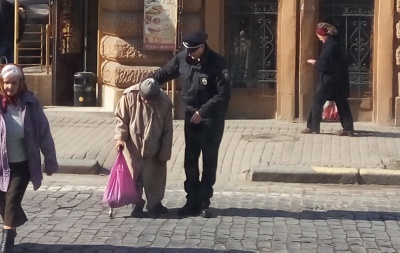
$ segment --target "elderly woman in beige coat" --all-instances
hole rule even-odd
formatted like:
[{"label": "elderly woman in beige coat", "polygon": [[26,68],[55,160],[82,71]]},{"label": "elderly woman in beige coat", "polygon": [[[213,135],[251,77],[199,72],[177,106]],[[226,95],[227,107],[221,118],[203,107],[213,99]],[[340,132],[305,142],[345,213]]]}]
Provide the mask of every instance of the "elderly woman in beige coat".
[{"label": "elderly woman in beige coat", "polygon": [[[116,141],[116,146],[117,150],[123,148],[125,157],[133,175],[139,195],[142,195],[144,189],[147,201],[147,209],[150,214],[155,215],[164,214],[168,212],[167,208],[163,206],[161,202],[164,197],[166,182],[166,165],[171,156],[173,128],[172,103],[168,95],[161,90],[158,83],[152,78],[148,78],[141,83],[133,86],[125,90],[116,108],[115,114],[117,121],[114,138]],[[145,202],[142,198],[140,202],[135,204],[132,213],[132,217],[145,217],[143,210]]]}]

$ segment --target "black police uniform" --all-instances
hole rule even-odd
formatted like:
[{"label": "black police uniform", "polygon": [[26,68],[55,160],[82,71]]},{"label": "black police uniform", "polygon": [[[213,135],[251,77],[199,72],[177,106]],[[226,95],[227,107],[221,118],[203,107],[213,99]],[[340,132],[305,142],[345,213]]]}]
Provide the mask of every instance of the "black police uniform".
[{"label": "black police uniform", "polygon": [[[185,122],[184,126],[185,136],[185,159],[184,163],[186,178],[184,185],[187,196],[187,202],[185,207],[189,208],[188,214],[193,214],[197,211],[208,208],[210,204],[210,199],[213,195],[213,186],[216,180],[216,173],[218,158],[218,152],[224,129],[225,114],[228,107],[230,96],[230,92],[229,73],[227,69],[225,59],[220,55],[213,51],[204,43],[205,50],[199,61],[191,59],[185,51],[180,52],[160,70],[156,71],[153,77],[161,84],[179,77],[183,86],[181,94],[185,105]],[[190,119],[197,110],[203,120],[198,124],[191,123]],[[201,151],[203,156],[203,170],[201,181],[199,179],[199,167],[198,162]]]}]

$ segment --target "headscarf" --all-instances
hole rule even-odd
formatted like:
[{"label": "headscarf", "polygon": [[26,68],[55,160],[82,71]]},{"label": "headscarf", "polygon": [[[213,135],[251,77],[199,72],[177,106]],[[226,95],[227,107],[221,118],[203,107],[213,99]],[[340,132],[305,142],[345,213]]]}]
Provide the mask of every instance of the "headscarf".
[{"label": "headscarf", "polygon": [[[17,102],[20,97],[23,93],[27,91],[26,86],[24,80],[24,76],[23,72],[21,68],[14,64],[8,64],[1,68],[0,81],[1,108],[1,109],[4,114],[7,110],[7,106],[10,104],[17,106]],[[10,77],[17,77],[21,80],[20,81],[17,93],[13,96],[8,96],[4,90],[4,79]]]},{"label": "headscarf", "polygon": [[316,34],[320,35],[321,36],[328,36],[329,34],[327,28],[321,27],[322,28],[317,28],[316,30]]},{"label": "headscarf", "polygon": [[317,34],[321,36],[334,36],[338,35],[338,31],[335,26],[329,23],[325,22],[321,22],[317,24],[316,33]]}]

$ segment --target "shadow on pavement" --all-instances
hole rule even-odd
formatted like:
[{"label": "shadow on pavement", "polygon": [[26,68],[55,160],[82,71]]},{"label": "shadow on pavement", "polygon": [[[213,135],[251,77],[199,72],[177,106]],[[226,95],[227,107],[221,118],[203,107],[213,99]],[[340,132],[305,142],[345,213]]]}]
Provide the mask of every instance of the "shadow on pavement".
[{"label": "shadow on pavement", "polygon": [[[359,130],[355,130],[354,133],[355,134],[351,137],[375,137],[394,138],[398,138],[400,137],[400,133],[388,132],[370,131]],[[336,135],[333,133],[324,133],[322,134],[332,135]]]},{"label": "shadow on pavement", "polygon": [[277,210],[257,209],[231,208],[223,209],[216,209],[212,208],[213,217],[221,216],[244,217],[244,218],[251,217],[257,217],[261,218],[266,217],[270,217],[274,218],[276,217],[297,219],[298,220],[319,220],[336,219],[338,220],[343,219],[350,220],[373,221],[379,221],[400,220],[400,212],[390,212],[368,211],[359,211],[337,210],[330,210],[326,211],[322,209],[310,210],[305,210],[298,212]]},{"label": "shadow on pavement", "polygon": [[237,250],[218,250],[208,249],[186,248],[170,248],[150,247],[146,248],[142,247],[134,247],[107,245],[76,245],[54,244],[55,245],[45,244],[23,243],[16,246],[14,252],[17,253],[79,253],[95,253],[99,252],[118,253],[184,253],[220,253],[224,252],[231,253],[253,253],[253,251]]},{"label": "shadow on pavement", "polygon": [[356,131],[358,130],[354,131],[354,137],[377,137],[394,138],[398,138],[400,137],[400,133],[387,132],[371,131]]},{"label": "shadow on pavement", "polygon": [[[274,218],[278,217],[283,218],[288,218],[300,220],[321,220],[334,219],[341,220],[339,219],[366,221],[387,221],[392,220],[396,221],[400,220],[400,212],[360,211],[338,210],[326,210],[315,206],[313,210],[305,210],[297,212],[295,211],[271,210],[267,209],[257,209],[235,208],[220,209],[211,207],[212,218],[223,217],[238,217],[249,218],[253,217],[258,218]],[[166,214],[155,216],[148,215],[139,218],[162,219],[182,219],[194,216],[178,216],[178,208],[170,208]],[[113,219],[136,219],[130,216],[117,216]]]}]

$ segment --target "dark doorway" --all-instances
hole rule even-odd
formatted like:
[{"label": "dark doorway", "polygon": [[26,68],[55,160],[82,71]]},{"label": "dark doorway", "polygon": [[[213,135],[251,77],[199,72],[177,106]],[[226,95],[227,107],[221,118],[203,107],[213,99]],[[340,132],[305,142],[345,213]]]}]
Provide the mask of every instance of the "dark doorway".
[{"label": "dark doorway", "polygon": [[257,93],[276,96],[276,52],[278,5],[278,0],[231,0],[227,2],[228,25],[227,44],[228,52],[227,56],[230,70],[233,88],[239,88],[256,89]]},{"label": "dark doorway", "polygon": [[350,82],[350,98],[372,98],[372,88],[373,78],[372,74],[373,36],[374,2],[374,0],[322,0],[321,13],[322,20],[329,22],[336,26],[342,39],[343,45],[343,49],[346,54],[349,66]]},{"label": "dark doorway", "polygon": [[52,7],[53,15],[53,64],[52,68],[53,74],[53,105],[70,106],[74,104],[74,74],[83,71],[88,71],[96,73],[97,65],[97,31],[98,1],[88,0],[55,0]]}]

